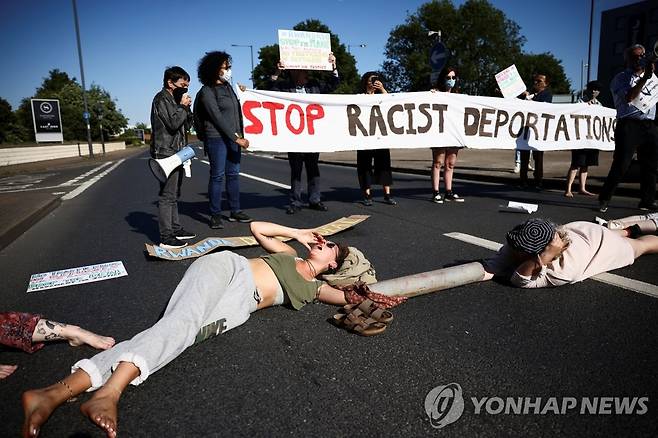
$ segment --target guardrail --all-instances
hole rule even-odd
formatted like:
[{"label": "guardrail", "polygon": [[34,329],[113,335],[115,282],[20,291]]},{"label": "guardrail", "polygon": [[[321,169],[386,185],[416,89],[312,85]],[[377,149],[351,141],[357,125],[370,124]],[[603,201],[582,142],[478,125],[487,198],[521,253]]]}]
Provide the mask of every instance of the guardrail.
[{"label": "guardrail", "polygon": [[[89,148],[87,143],[76,143],[78,144],[25,147],[7,148],[0,149],[0,166],[6,166],[24,163],[89,155]],[[108,152],[125,149],[126,147],[124,142],[109,142],[105,144],[105,151]],[[93,143],[93,150],[94,154],[102,154],[102,144],[98,143]]]}]

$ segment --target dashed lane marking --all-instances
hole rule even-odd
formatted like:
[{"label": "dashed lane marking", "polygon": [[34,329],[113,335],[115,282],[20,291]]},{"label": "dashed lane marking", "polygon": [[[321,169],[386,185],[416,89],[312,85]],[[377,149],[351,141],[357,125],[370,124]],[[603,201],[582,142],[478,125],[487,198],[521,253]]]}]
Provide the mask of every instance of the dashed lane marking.
[{"label": "dashed lane marking", "polygon": [[[658,298],[658,286],[637,280],[632,279],[609,273],[602,273],[589,278],[597,281],[618,287],[635,292]],[[497,251],[503,246],[502,244],[467,234],[456,232],[444,233],[444,235],[451,238],[492,250]]]},{"label": "dashed lane marking", "polygon": [[[291,186],[274,181],[248,174],[241,172],[239,174],[244,177],[251,179],[278,187],[290,190]],[[199,160],[202,162],[209,165],[209,161],[205,160]]]},{"label": "dashed lane marking", "polygon": [[80,181],[91,175],[96,172],[101,170],[103,168],[108,166],[112,164],[112,162],[111,161],[102,164],[83,174],[77,177],[65,182],[61,184],[60,183],[60,187],[65,187],[75,185]]},{"label": "dashed lane marking", "polygon": [[103,177],[108,174],[113,170],[125,161],[125,159],[122,159],[109,168],[98,174],[83,184],[79,186],[74,190],[65,195],[60,199],[64,200],[69,200],[74,198],[82,193]]}]

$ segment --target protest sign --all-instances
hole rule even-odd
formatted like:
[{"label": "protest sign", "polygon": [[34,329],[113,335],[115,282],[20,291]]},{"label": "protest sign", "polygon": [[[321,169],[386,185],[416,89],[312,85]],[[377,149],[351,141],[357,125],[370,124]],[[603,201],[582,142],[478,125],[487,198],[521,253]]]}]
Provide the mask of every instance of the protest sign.
[{"label": "protest sign", "polygon": [[286,69],[323,70],[332,71],[332,65],[328,60],[331,49],[330,34],[326,33],[288,30],[278,30],[280,59],[284,64]]},{"label": "protest sign", "polygon": [[509,67],[496,74],[495,77],[502,95],[506,98],[512,98],[516,97],[528,89],[521,78],[515,65],[514,64]]},{"label": "protest sign", "polygon": [[[222,247],[227,248],[240,248],[259,245],[254,236],[243,236],[241,237],[228,237],[224,238],[210,237],[198,242],[179,249],[166,249],[156,245],[145,244],[147,252],[150,256],[167,260],[180,260],[200,257]],[[323,236],[329,236],[345,230],[352,227],[368,218],[368,215],[352,215],[348,217],[344,217],[314,229]],[[292,240],[289,238],[278,237],[279,240],[286,241]]]},{"label": "protest sign", "polygon": [[31,275],[28,287],[27,292],[31,292],[80,284],[111,279],[128,275],[122,261],[114,261],[100,264],[36,274]]},{"label": "protest sign", "polygon": [[249,150],[284,152],[326,152],[390,148],[465,147],[483,149],[565,150],[588,148],[603,150],[614,150],[615,110],[597,105],[577,104],[559,104],[490,97],[477,97],[452,93],[424,92],[389,94],[333,95],[286,93],[256,90],[247,90],[241,94],[245,136],[250,142]]},{"label": "protest sign", "polygon": [[631,105],[632,104],[641,111],[646,114],[652,107],[658,103],[658,79],[655,74],[653,74],[645,84],[640,92],[636,98],[631,101]]}]

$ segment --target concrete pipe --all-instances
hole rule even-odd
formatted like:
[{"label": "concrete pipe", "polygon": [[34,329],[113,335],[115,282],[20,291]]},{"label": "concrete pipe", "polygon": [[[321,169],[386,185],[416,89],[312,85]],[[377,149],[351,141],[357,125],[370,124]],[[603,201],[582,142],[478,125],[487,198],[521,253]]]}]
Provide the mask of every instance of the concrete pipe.
[{"label": "concrete pipe", "polygon": [[385,295],[413,297],[481,281],[485,273],[484,269],[481,263],[477,262],[472,262],[466,264],[425,272],[383,281],[371,285],[372,290]]}]

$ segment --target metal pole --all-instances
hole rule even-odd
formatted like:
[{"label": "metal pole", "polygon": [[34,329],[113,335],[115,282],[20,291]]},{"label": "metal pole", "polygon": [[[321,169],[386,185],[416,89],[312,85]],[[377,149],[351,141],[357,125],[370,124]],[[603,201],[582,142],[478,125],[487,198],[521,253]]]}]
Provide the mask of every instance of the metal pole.
[{"label": "metal pole", "polygon": [[469,263],[436,270],[378,282],[372,285],[373,291],[390,296],[400,296],[413,297],[481,281],[484,276],[485,271],[481,263],[477,262]]},{"label": "metal pole", "polygon": [[84,107],[83,119],[85,119],[90,158],[94,158],[92,142],[87,100],[86,95],[85,80],[84,76],[83,59],[80,39],[80,35],[78,19],[76,0],[72,0],[73,9],[77,43],[81,76],[82,91]]},{"label": "metal pole", "polygon": [[583,100],[583,84],[584,66],[584,62],[581,58],[581,62],[580,81],[580,99]]},{"label": "metal pole", "polygon": [[102,118],[101,119],[99,123],[100,125],[100,134],[101,138],[102,148],[103,155],[105,155],[106,152],[105,147],[103,131]]},{"label": "metal pole", "polygon": [[592,40],[593,22],[593,18],[594,0],[591,0],[590,11],[589,33],[588,48],[587,74],[587,82],[590,82],[591,78],[590,72],[591,60]]},{"label": "metal pole", "polygon": [[253,49],[253,45],[249,45],[250,49],[251,57],[251,71],[252,89],[256,88],[255,87],[254,76],[254,64]]}]

